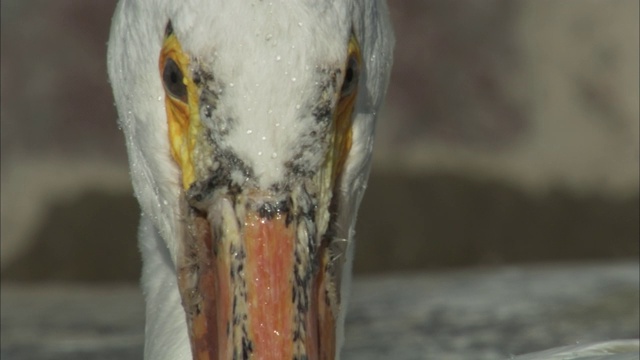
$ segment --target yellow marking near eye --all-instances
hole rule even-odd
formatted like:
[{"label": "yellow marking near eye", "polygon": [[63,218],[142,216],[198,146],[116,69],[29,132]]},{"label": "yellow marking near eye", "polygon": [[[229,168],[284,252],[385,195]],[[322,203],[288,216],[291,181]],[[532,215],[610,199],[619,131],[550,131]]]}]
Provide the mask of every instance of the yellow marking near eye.
[{"label": "yellow marking near eye", "polygon": [[[353,112],[358,89],[356,85],[355,91],[339,99],[334,118],[334,134],[332,159],[329,159],[333,166],[332,169],[332,181],[334,185],[341,175],[352,144],[352,124]],[[356,38],[352,34],[348,47],[348,59],[354,56],[359,67],[361,63],[361,55],[359,45]]]},{"label": "yellow marking near eye", "polygon": [[197,89],[195,85],[188,75],[189,58],[184,53],[178,40],[175,34],[169,34],[164,41],[160,56],[159,66],[160,74],[163,73],[166,61],[170,58],[177,64],[183,75],[182,80],[187,90],[187,103],[170,95],[169,93],[165,91],[165,102],[167,117],[171,154],[181,170],[183,187],[186,191],[195,180],[195,172],[193,162],[193,155],[196,144],[196,140],[200,130],[200,124],[197,99]]},{"label": "yellow marking near eye", "polygon": [[[178,165],[181,171],[183,188],[187,190],[193,183],[196,177],[193,156],[197,141],[201,128],[198,107],[198,90],[188,74],[189,58],[183,51],[176,35],[172,33],[165,38],[160,56],[159,66],[160,74],[163,73],[166,61],[170,58],[178,65],[183,75],[182,80],[187,90],[187,102],[176,98],[166,92],[165,99],[171,155]],[[352,120],[357,92],[357,86],[356,90],[344,96],[340,96],[334,113],[332,146],[331,150],[327,155],[326,169],[330,171],[331,188],[335,186],[343,171],[344,166],[352,145]],[[361,64],[360,47],[354,35],[349,41],[347,59],[354,57],[359,65]]]}]

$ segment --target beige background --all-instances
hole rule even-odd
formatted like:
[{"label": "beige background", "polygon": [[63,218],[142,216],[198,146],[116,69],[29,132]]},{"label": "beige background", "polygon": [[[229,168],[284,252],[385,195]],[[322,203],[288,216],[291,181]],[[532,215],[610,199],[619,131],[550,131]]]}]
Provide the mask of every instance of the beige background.
[{"label": "beige background", "polygon": [[[397,37],[396,59],[388,100],[379,122],[372,177],[359,219],[356,270],[360,272],[428,269],[531,262],[568,261],[638,257],[639,74],[638,2],[634,0],[492,0],[389,1]],[[130,187],[123,138],[115,122],[116,117],[104,62],[113,1],[48,0],[9,0],[1,2],[1,259],[3,280],[136,281],[140,267],[136,244],[137,206]]]}]

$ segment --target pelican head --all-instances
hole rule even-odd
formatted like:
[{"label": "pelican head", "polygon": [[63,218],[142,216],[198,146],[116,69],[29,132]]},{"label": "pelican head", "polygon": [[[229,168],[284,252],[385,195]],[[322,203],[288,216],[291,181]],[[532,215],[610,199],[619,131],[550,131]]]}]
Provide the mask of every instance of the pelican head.
[{"label": "pelican head", "polygon": [[145,359],[333,359],[339,356],[352,257],[355,216],[367,182],[376,113],[384,97],[391,64],[393,39],[385,2],[367,0],[297,1],[147,0],[121,0],[113,19],[108,55],[108,70],[119,114],[119,122],[126,137],[134,190],[142,210],[139,239],[143,262],[142,283],[147,305]]}]

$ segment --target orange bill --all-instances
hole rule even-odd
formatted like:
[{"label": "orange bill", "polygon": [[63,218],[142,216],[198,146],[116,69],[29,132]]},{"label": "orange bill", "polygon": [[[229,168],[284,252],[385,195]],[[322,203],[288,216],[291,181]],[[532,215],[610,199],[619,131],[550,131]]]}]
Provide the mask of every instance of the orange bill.
[{"label": "orange bill", "polygon": [[[303,221],[297,222],[286,207],[279,210],[267,200],[246,199],[238,201],[224,197],[216,201],[209,214],[192,212],[189,225],[190,233],[181,262],[179,282],[188,322],[194,359],[257,359],[270,360],[293,359],[333,359],[335,355],[335,320],[326,299],[325,262],[324,250],[321,245],[315,250],[309,243],[314,235]],[[238,213],[238,207],[247,210]],[[238,220],[237,213],[244,215]]]}]

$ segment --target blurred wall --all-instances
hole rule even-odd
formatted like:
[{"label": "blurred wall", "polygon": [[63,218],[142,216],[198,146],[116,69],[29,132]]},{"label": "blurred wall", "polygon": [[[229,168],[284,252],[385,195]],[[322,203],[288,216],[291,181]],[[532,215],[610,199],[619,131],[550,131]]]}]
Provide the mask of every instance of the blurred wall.
[{"label": "blurred wall", "polygon": [[[384,271],[527,262],[597,260],[638,256],[639,74],[638,2],[634,0],[487,0],[389,1],[397,39],[394,69],[387,102],[379,120],[372,176],[359,219],[356,271]],[[1,4],[1,246],[2,280],[136,280],[140,266],[136,243],[138,210],[129,182],[124,141],[115,121],[116,115],[106,75],[106,42],[115,1],[46,0],[5,0]]]}]

